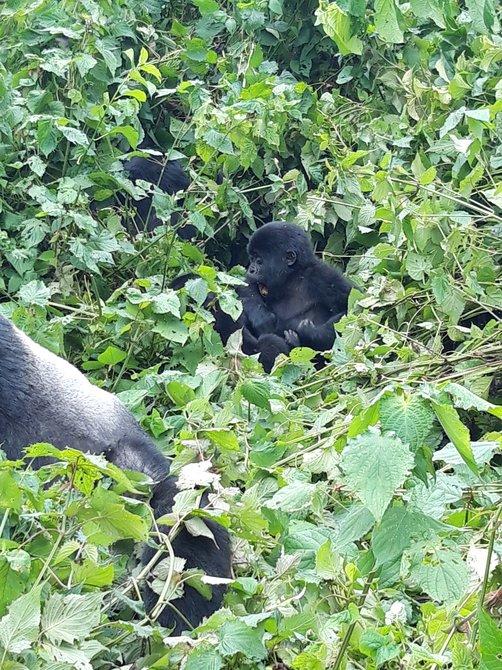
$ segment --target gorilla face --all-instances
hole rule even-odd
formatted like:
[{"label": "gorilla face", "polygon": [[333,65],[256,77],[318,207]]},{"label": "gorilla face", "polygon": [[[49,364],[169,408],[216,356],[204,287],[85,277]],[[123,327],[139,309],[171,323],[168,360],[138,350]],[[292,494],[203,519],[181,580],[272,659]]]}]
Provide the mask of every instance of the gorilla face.
[{"label": "gorilla face", "polygon": [[305,232],[296,225],[283,222],[273,222],[263,226],[255,232],[251,238],[247,249],[250,262],[247,273],[247,282],[257,285],[262,298],[273,297],[277,298],[287,284],[289,278],[313,262],[314,256],[310,240]]}]

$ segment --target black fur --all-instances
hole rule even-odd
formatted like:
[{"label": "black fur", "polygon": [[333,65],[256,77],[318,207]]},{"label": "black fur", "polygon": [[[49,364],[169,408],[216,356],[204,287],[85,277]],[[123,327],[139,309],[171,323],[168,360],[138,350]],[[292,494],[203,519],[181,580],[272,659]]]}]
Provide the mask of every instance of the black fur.
[{"label": "black fur", "polygon": [[[124,162],[124,168],[131,180],[135,183],[139,180],[145,181],[157,186],[164,192],[171,195],[181,191],[186,191],[190,182],[188,177],[177,160],[167,161],[164,156],[153,156],[147,157],[135,156]],[[150,195],[135,202],[136,215],[134,216],[132,232],[137,233],[146,231],[150,232],[160,225],[162,225],[162,221],[158,218],[152,204],[152,196]],[[178,234],[182,239],[187,240],[193,237],[196,231],[193,225],[185,225],[178,229]],[[176,225],[180,216],[176,213],[171,216],[171,224]]]},{"label": "black fur", "polygon": [[348,297],[353,285],[336,270],[320,260],[315,256],[309,236],[299,226],[284,222],[271,222],[263,226],[254,233],[248,244],[249,266],[247,274],[248,287],[247,296],[243,299],[245,322],[248,342],[252,342],[251,337],[255,339],[255,351],[260,353],[260,359],[266,370],[270,370],[278,353],[287,353],[295,346],[306,346],[318,351],[330,350],[335,338],[334,325],[347,311]]},{"label": "black fur", "polygon": [[[243,332],[242,351],[249,355],[258,353],[260,361],[267,372],[271,370],[279,353],[288,354],[293,347],[306,346],[318,351],[331,349],[335,338],[334,325],[347,311],[348,296],[353,285],[336,270],[320,260],[315,256],[310,239],[305,231],[293,224],[282,222],[273,222],[264,225],[254,233],[248,244],[249,266],[246,285],[237,287],[237,293],[243,305],[243,312],[237,321],[222,311],[212,293],[208,297],[204,306],[211,310],[215,318],[215,328],[225,344],[233,332],[241,328]],[[182,275],[171,284],[173,288],[180,289],[192,275]]]},{"label": "black fur", "polygon": [[[37,442],[48,442],[59,448],[69,446],[84,452],[104,453],[111,462],[124,469],[135,470],[146,474],[155,481],[151,506],[158,518],[172,507],[173,498],[177,493],[175,477],[169,476],[169,461],[164,457],[122,404],[115,396],[93,385],[74,366],[44,349],[25,335],[5,318],[0,315],[0,442],[9,459],[21,458],[23,448]],[[174,538],[173,547],[175,555],[186,559],[186,568],[201,568],[209,575],[228,578],[231,573],[229,539],[226,531],[216,522],[206,521],[216,540],[216,544],[208,538],[193,537],[184,529]],[[172,602],[195,628],[206,617],[220,607],[224,590],[222,586],[213,587],[213,600],[207,600],[191,587],[185,585],[184,598]],[[185,623],[167,604],[159,618],[160,623],[169,628],[174,627],[175,635],[188,628]],[[150,611],[158,597],[146,586],[144,596],[146,606]],[[152,548],[146,547],[143,562],[148,562],[155,552]]]}]

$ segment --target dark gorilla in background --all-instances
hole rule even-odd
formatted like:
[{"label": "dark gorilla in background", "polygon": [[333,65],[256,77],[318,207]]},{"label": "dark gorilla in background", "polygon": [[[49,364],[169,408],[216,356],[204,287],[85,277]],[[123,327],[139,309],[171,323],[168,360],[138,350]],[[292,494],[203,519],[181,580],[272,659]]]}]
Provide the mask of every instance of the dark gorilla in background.
[{"label": "dark gorilla in background", "polygon": [[[150,155],[149,157],[135,156],[124,162],[124,169],[133,183],[141,180],[151,183],[167,194],[172,195],[180,191],[186,191],[190,183],[189,179],[178,160],[168,161],[164,155]],[[134,202],[136,213],[133,220],[133,229],[129,232],[134,233],[152,231],[163,223],[157,216],[153,204],[153,195],[149,195]],[[196,232],[194,226],[186,225],[179,228],[177,232],[181,239],[188,240],[194,236]],[[174,213],[171,217],[171,224],[176,225],[179,220],[179,213]]]},{"label": "dark gorilla in background", "polygon": [[310,238],[304,230],[294,224],[283,222],[271,222],[261,227],[252,235],[247,248],[250,263],[247,274],[248,285],[242,297],[245,326],[243,340],[247,341],[246,348],[253,348],[260,353],[260,360],[266,369],[270,370],[278,353],[288,353],[293,347],[304,346],[319,351],[331,349],[335,338],[334,325],[347,311],[348,297],[353,285],[336,270],[320,260],[315,256]]},{"label": "dark gorilla in background", "polygon": [[[59,448],[72,447],[83,452],[102,453],[118,467],[144,473],[154,481],[152,507],[157,518],[171,509],[177,491],[175,478],[169,475],[169,463],[139,426],[134,418],[115,396],[93,385],[74,366],[43,348],[25,335],[5,318],[0,315],[0,442],[9,459],[21,459],[23,448],[36,442],[48,442]],[[199,536],[193,537],[184,527],[172,542],[175,555],[186,559],[186,568],[200,568],[208,575],[229,578],[231,574],[231,560],[228,534],[217,522],[205,520],[217,541]],[[173,601],[175,606],[194,627],[220,607],[224,591],[221,585],[212,587],[212,599],[208,600],[191,587],[185,584],[183,599]],[[174,628],[174,635],[188,628],[186,622],[167,605],[157,620],[165,627]],[[146,585],[144,595],[146,607],[150,612],[159,597]],[[147,547],[142,560],[146,563],[154,556],[154,549]]]}]

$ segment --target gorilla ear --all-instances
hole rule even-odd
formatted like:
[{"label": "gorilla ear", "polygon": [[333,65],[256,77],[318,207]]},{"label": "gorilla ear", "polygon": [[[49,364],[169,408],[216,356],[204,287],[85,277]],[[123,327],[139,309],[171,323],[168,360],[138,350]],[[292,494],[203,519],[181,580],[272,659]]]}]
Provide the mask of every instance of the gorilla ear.
[{"label": "gorilla ear", "polygon": [[297,259],[297,255],[295,251],[291,250],[290,250],[286,252],[286,261],[288,266],[290,266],[294,265]]}]

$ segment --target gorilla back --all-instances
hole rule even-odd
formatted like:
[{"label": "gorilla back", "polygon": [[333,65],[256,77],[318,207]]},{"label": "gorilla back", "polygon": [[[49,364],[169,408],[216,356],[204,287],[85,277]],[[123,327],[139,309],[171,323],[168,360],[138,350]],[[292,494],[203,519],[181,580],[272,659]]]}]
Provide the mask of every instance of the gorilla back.
[{"label": "gorilla back", "polygon": [[[175,478],[169,475],[169,463],[118,399],[110,393],[92,385],[74,366],[41,347],[9,322],[6,318],[0,316],[0,444],[10,460],[20,458],[24,447],[37,442],[48,442],[59,448],[71,447],[84,452],[103,453],[118,467],[142,472],[154,480],[152,506],[157,518],[170,509],[177,491]],[[204,537],[192,537],[184,527],[172,542],[175,555],[185,559],[187,568],[201,568],[210,576],[230,578],[231,564],[228,534],[220,525],[213,521],[208,521],[216,543]],[[185,586],[183,599],[173,602],[181,617],[168,604],[158,618],[163,626],[173,628],[176,634],[187,628],[185,619],[195,628],[203,618],[219,608],[223,595],[223,586],[213,587],[213,597],[209,601],[191,587]],[[157,597],[147,585],[144,592],[145,603],[150,611],[156,603]],[[148,562],[156,551],[146,547],[143,561]]]}]

